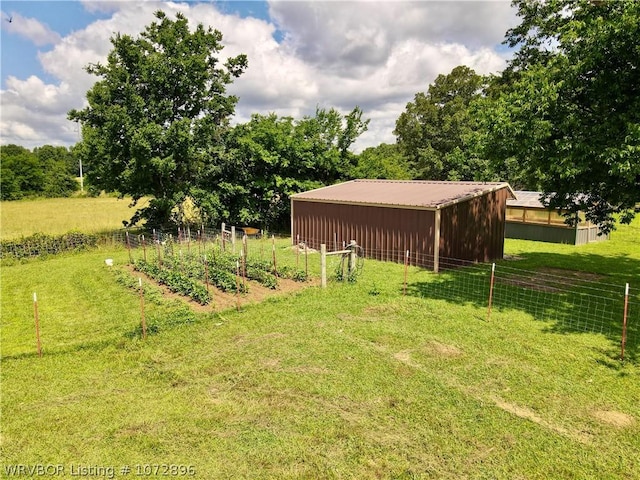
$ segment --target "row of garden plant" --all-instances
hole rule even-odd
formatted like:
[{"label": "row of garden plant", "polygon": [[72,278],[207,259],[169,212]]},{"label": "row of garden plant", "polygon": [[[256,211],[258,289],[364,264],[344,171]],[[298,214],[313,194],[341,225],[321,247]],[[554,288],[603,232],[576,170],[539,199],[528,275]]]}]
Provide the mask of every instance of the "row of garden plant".
[{"label": "row of garden plant", "polygon": [[165,255],[149,261],[140,259],[134,262],[134,268],[168,288],[173,292],[190,297],[199,303],[205,305],[211,302],[212,299],[207,287],[211,285],[224,292],[232,292],[245,293],[249,292],[249,286],[245,279],[252,280],[267,288],[276,289],[279,283],[279,278],[286,278],[301,282],[306,281],[307,276],[304,271],[286,266],[277,270],[270,261],[251,259],[215,248],[204,255],[199,255],[188,253],[184,256],[181,250],[176,254],[168,246],[164,246]]}]

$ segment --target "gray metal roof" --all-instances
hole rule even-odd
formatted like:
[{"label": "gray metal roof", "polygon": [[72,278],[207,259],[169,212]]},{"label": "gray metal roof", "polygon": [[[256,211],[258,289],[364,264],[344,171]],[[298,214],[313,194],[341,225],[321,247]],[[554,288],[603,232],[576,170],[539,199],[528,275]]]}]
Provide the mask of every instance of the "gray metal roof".
[{"label": "gray metal roof", "polygon": [[507,207],[523,207],[536,208],[547,209],[542,203],[540,199],[542,195],[542,192],[536,191],[514,191],[515,195],[518,199],[507,199]]},{"label": "gray metal roof", "polygon": [[515,198],[514,192],[507,182],[458,182],[434,181],[381,180],[355,180],[292,195],[292,200],[313,201],[331,203],[360,204],[376,206],[392,206],[431,209],[438,209],[504,188],[508,189],[510,197]]}]

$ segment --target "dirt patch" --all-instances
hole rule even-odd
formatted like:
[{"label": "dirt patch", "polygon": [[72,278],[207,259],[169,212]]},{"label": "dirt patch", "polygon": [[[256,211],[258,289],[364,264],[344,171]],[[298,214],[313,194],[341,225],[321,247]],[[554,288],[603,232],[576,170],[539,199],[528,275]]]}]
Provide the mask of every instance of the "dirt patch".
[{"label": "dirt patch", "polygon": [[606,277],[603,275],[589,272],[570,270],[564,269],[548,268],[547,267],[536,270],[540,273],[559,277],[570,282],[574,282],[576,285],[582,281],[595,282],[604,280]]},{"label": "dirt patch", "polygon": [[635,423],[635,419],[630,415],[621,412],[615,411],[600,410],[592,412],[592,415],[598,420],[609,425],[619,428],[625,428],[631,426]]},{"label": "dirt patch", "polygon": [[435,341],[430,341],[422,347],[423,351],[434,356],[453,357],[457,357],[463,354],[462,350],[452,345],[442,343]]},{"label": "dirt patch", "polygon": [[492,400],[498,408],[500,408],[505,411],[518,417],[531,421],[556,433],[575,440],[585,444],[590,443],[591,439],[590,437],[582,432],[573,431],[551,422],[547,421],[538,415],[532,410],[528,408],[513,404],[497,397],[493,397]]},{"label": "dirt patch", "polygon": [[209,286],[209,292],[212,299],[208,305],[202,305],[194,301],[189,297],[177,294],[171,291],[164,285],[159,284],[153,279],[129,265],[126,268],[133,276],[142,278],[144,282],[154,285],[161,290],[164,298],[178,300],[187,304],[193,311],[200,312],[221,312],[225,310],[242,307],[251,304],[259,303],[269,298],[288,293],[296,292],[304,289],[310,286],[314,286],[319,284],[318,280],[313,280],[305,282],[299,282],[289,279],[278,278],[278,288],[274,289],[268,288],[254,281],[246,280],[249,292],[237,295],[232,292],[224,292],[213,286]]},{"label": "dirt patch", "polygon": [[366,315],[392,315],[398,312],[400,309],[397,305],[391,304],[384,304],[380,305],[376,305],[367,307],[362,311]]},{"label": "dirt patch", "polygon": [[[296,252],[301,256],[305,254],[305,247],[304,243],[300,243],[300,244],[291,246],[291,250],[295,253]],[[314,254],[319,252],[315,249],[311,248],[307,246],[306,251],[307,254]]]},{"label": "dirt patch", "polygon": [[509,274],[496,276],[496,281],[499,283],[526,288],[547,293],[559,293],[566,292],[567,287],[576,286],[585,283],[602,281],[605,277],[603,275],[587,272],[572,270],[552,268],[540,268],[525,274]]},{"label": "dirt patch", "polygon": [[395,353],[393,356],[395,359],[409,366],[417,369],[421,369],[422,365],[414,362],[411,358],[411,350],[406,350]]}]

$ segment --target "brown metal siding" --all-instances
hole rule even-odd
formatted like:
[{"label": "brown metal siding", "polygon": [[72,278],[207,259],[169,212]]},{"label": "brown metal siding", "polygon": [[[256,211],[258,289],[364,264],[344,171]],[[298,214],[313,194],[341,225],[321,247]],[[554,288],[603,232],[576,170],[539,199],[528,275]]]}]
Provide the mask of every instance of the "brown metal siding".
[{"label": "brown metal siding", "polygon": [[508,189],[503,189],[442,209],[441,226],[440,257],[482,262],[503,258],[504,249],[505,213],[506,200],[509,194]]},{"label": "brown metal siding", "polygon": [[293,199],[292,239],[300,235],[300,239],[313,248],[319,249],[322,242],[327,245],[328,250],[334,250],[334,240],[337,233],[338,249],[342,248],[343,242],[354,240],[363,247],[368,258],[404,262],[404,253],[408,248],[411,252],[411,263],[427,264],[433,258],[434,211],[383,207],[321,203],[306,201],[297,201]]}]

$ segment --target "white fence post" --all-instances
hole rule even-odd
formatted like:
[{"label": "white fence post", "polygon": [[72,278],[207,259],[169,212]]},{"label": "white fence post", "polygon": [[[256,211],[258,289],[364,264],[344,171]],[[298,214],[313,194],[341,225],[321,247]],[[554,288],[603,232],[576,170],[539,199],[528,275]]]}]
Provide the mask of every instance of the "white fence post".
[{"label": "white fence post", "polygon": [[327,284],[326,265],[326,244],[321,244],[321,251],[320,249],[321,255],[321,286],[322,288],[326,288]]}]

